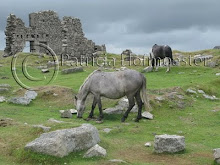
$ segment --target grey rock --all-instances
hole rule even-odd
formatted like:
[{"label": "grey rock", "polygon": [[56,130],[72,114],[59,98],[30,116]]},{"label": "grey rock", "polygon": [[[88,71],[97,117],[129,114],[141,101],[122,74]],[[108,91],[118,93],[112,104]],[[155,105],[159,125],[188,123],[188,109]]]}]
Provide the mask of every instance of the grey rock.
[{"label": "grey rock", "polygon": [[216,73],[216,76],[220,76],[220,73]]},{"label": "grey rock", "polygon": [[142,118],[144,118],[152,120],[153,119],[153,115],[149,112],[146,111],[142,113]]},{"label": "grey rock", "polygon": [[24,97],[28,98],[29,99],[34,100],[37,96],[38,95],[37,92],[29,90],[28,89],[25,93]]},{"label": "grey rock", "polygon": [[[119,100],[118,104],[114,107],[108,108],[103,111],[104,113],[109,114],[122,114],[127,110],[129,105],[128,100],[127,98],[123,98]],[[136,105],[132,108],[131,112],[134,113],[138,112],[138,106]]]},{"label": "grey rock", "polygon": [[113,159],[109,160],[109,162],[116,163],[122,163],[126,164],[128,162],[118,159]]},{"label": "grey rock", "polygon": [[27,105],[30,104],[31,100],[31,99],[24,97],[14,97],[8,100],[10,103],[11,103],[23,105]]},{"label": "grey rock", "polygon": [[148,72],[152,72],[153,68],[154,67],[149,66],[145,68],[144,67],[143,72],[148,73]]},{"label": "grey rock", "polygon": [[210,100],[217,100],[219,99],[215,97],[217,96],[212,96],[205,94],[203,94],[203,97]]},{"label": "grey rock", "polygon": [[9,89],[7,88],[0,88],[0,93],[5,93],[9,91]]},{"label": "grey rock", "polygon": [[110,133],[112,129],[108,128],[104,128],[103,131],[106,133]]},{"label": "grey rock", "polygon": [[160,101],[164,101],[166,99],[162,96],[157,96],[156,95],[155,100]]},{"label": "grey rock", "polygon": [[0,96],[0,103],[7,101],[5,100],[7,99],[3,96]]},{"label": "grey rock", "polygon": [[196,91],[191,89],[187,89],[186,92],[192,94],[197,94],[197,92]]},{"label": "grey rock", "polygon": [[1,65],[0,63],[0,67],[3,67],[2,63]]},{"label": "grey rock", "polygon": [[220,164],[220,148],[215,149],[213,150],[214,152],[214,159],[217,164]]},{"label": "grey rock", "polygon": [[25,149],[28,150],[35,152],[41,153],[58,157],[63,157],[68,155],[69,153],[88,149],[100,142],[99,134],[97,129],[93,126],[90,124],[84,124],[81,126],[76,128],[59,130],[50,132],[48,133],[43,133],[40,137],[29,143],[25,146]]},{"label": "grey rock", "polygon": [[154,141],[154,151],[157,153],[163,153],[165,152],[170,153],[174,153],[182,151],[185,149],[185,137],[183,136],[172,135],[168,135],[164,134],[166,135],[156,135]]},{"label": "grey rock", "polygon": [[145,147],[151,147],[151,143],[150,142],[146,142],[148,143],[145,143]]},{"label": "grey rock", "polygon": [[185,102],[181,101],[178,101],[177,103],[177,107],[181,109],[184,109],[185,107]]},{"label": "grey rock", "polygon": [[8,84],[0,84],[0,88],[10,88],[12,87]]},{"label": "grey rock", "polygon": [[125,111],[121,108],[123,107],[117,106],[116,107],[108,108],[103,111],[105,114],[123,114],[124,112]]},{"label": "grey rock", "polygon": [[47,69],[47,66],[38,66],[37,69]]},{"label": "grey rock", "polygon": [[194,61],[199,62],[203,62],[201,61],[212,59],[213,57],[213,55],[195,55],[194,57]]},{"label": "grey rock", "polygon": [[33,125],[34,128],[40,128],[45,132],[46,132],[50,131],[51,127],[47,127],[42,125]]},{"label": "grey rock", "polygon": [[214,68],[218,65],[217,62],[213,61],[209,62],[207,62],[206,66],[209,67]]},{"label": "grey rock", "polygon": [[[53,67],[58,65],[58,62],[54,61],[56,62],[52,61],[48,61],[47,66],[48,68]],[[46,68],[45,67],[45,69],[46,69]]]},{"label": "grey rock", "polygon": [[98,156],[105,157],[107,154],[106,150],[97,144],[91,148],[85,153],[83,157],[85,158],[96,157],[100,157]]},{"label": "grey rock", "polygon": [[41,69],[41,72],[44,73],[48,73],[49,71],[49,69]]},{"label": "grey rock", "polygon": [[77,114],[77,110],[75,109],[70,109],[69,111],[73,114]]},{"label": "grey rock", "polygon": [[64,123],[64,121],[62,121],[56,120],[52,118],[51,118],[47,121],[54,123]]},{"label": "grey rock", "polygon": [[72,118],[72,114],[70,110],[66,110],[62,112],[61,113],[61,117],[64,118]]},{"label": "grey rock", "polygon": [[83,72],[83,70],[84,72],[83,67],[76,67],[72,68],[64,69],[62,71],[62,74],[66,74],[79,72]]},{"label": "grey rock", "polygon": [[206,93],[202,90],[198,90],[198,93],[203,94],[204,94]]}]

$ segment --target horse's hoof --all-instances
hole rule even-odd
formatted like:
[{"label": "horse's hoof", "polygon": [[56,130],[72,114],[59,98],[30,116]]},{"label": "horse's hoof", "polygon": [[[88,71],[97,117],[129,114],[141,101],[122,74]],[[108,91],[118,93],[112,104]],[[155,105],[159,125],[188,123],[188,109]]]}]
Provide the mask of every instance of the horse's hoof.
[{"label": "horse's hoof", "polygon": [[125,118],[123,116],[121,119],[121,122],[125,122]]},{"label": "horse's hoof", "polygon": [[135,122],[139,122],[140,119],[135,119]]}]

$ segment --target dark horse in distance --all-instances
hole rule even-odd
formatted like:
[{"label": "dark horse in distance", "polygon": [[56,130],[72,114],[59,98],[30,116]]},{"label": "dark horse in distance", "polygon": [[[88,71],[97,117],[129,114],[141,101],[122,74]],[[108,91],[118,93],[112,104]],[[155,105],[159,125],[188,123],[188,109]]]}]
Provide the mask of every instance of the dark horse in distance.
[{"label": "dark horse in distance", "polygon": [[152,52],[150,54],[150,58],[153,69],[155,68],[153,67],[156,67],[156,71],[157,71],[161,61],[162,60],[166,58],[168,60],[167,71],[165,72],[169,72],[170,70],[170,65],[171,63],[174,64],[173,56],[172,54],[172,50],[170,46],[166,45],[159,45],[155,44],[152,48]]}]

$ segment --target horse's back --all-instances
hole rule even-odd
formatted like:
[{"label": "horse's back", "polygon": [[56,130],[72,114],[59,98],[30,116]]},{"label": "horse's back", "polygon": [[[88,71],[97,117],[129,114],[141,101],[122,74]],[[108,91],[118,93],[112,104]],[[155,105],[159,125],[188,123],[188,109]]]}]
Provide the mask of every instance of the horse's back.
[{"label": "horse's back", "polygon": [[95,92],[100,92],[100,94],[106,97],[115,98],[119,98],[124,96],[131,92],[131,93],[136,91],[142,86],[143,80],[143,75],[140,73],[134,70],[127,69],[123,71],[109,72],[98,72],[91,77],[92,81],[91,82],[91,90],[93,90]]}]

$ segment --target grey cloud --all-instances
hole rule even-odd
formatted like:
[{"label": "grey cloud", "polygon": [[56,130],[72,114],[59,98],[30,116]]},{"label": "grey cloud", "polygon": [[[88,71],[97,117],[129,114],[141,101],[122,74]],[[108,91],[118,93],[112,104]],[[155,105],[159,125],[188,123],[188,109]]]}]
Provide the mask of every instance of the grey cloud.
[{"label": "grey cloud", "polygon": [[[21,0],[19,1],[13,0],[2,1],[0,8],[0,30],[3,31],[6,25],[6,18],[10,13],[14,13],[28,24],[28,13],[44,10],[53,10],[57,11],[60,17],[67,16],[74,16],[81,19],[85,35],[99,44],[105,43],[107,46],[107,50],[112,49],[115,53],[123,48],[132,48],[137,51],[142,53],[148,51],[154,43],[163,44],[169,44],[175,48],[173,49],[190,50],[211,48],[216,45],[220,45],[220,39],[216,37],[220,32],[220,23],[219,18],[220,12],[219,8],[220,4],[220,0],[146,0],[104,0],[62,0],[64,1],[56,0],[37,0],[39,1]],[[2,45],[2,33],[0,33],[0,49],[6,45]]]}]

